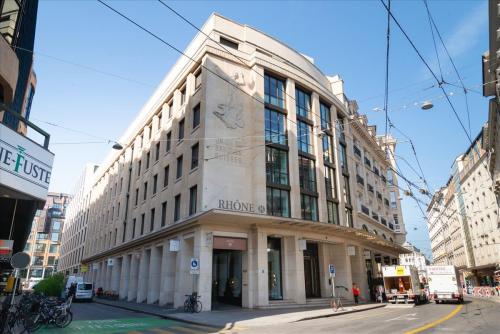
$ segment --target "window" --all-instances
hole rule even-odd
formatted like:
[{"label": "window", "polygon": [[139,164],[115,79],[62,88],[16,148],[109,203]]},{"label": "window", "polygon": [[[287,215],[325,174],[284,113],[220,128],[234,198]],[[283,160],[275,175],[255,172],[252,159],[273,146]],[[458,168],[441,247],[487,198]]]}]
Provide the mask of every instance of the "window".
[{"label": "window", "polygon": [[345,204],[346,203],[350,205],[351,203],[350,189],[349,182],[349,177],[345,176],[344,177],[343,192]]},{"label": "window", "polygon": [[53,219],[52,222],[52,231],[59,231],[61,228],[61,221]]},{"label": "window", "polygon": [[156,194],[157,190],[157,186],[158,176],[157,173],[155,176],[154,174],[153,181],[153,194]]},{"label": "window", "polygon": [[45,250],[45,244],[43,243],[36,243],[35,246],[35,252],[44,252]]},{"label": "window", "polygon": [[300,189],[315,192],[316,190],[316,181],[315,168],[315,164],[314,160],[299,156],[299,171]]},{"label": "window", "polygon": [[200,121],[200,103],[198,103],[193,109],[193,113],[192,128],[195,129],[198,125],[199,127]]},{"label": "window", "polygon": [[163,187],[167,187],[169,182],[169,167],[168,165],[164,167],[164,180]]},{"label": "window", "polygon": [[396,195],[394,191],[391,191],[390,194],[390,205],[391,209],[396,209],[397,207]]},{"label": "window", "polygon": [[341,142],[345,143],[345,132],[344,119],[339,115],[337,115],[337,120],[335,125],[336,129],[336,134]]},{"label": "window", "polygon": [[301,121],[297,121],[297,131],[298,149],[303,152],[313,154],[313,146],[311,140],[312,126],[306,123]]},{"label": "window", "polygon": [[201,86],[202,82],[202,73],[201,69],[195,73],[195,89],[197,89]]},{"label": "window", "polygon": [[135,237],[136,223],[136,218],[134,218],[133,221],[132,235],[132,239],[136,238]]},{"label": "window", "polygon": [[197,187],[196,185],[190,188],[190,194],[189,211],[189,215],[192,215],[196,213],[197,207]]},{"label": "window", "polygon": [[301,204],[302,218],[305,219],[310,220],[314,220],[314,221],[318,220],[317,205],[317,199],[316,197],[304,194],[301,194]]},{"label": "window", "polygon": [[150,223],[150,231],[153,231],[154,227],[155,215],[155,208],[153,208],[152,210],[151,208]]},{"label": "window", "polygon": [[289,185],[288,170],[288,152],[284,150],[280,150],[272,147],[266,146],[266,179],[267,183],[285,185]]},{"label": "window", "polygon": [[144,220],[146,220],[146,215],[144,212],[141,216],[141,235],[145,234],[144,233]]},{"label": "window", "polygon": [[181,199],[181,195],[179,194],[180,195],[176,195],[174,199],[174,222],[177,222],[180,218],[180,211]]},{"label": "window", "polygon": [[161,220],[161,227],[164,227],[166,224],[166,213],[167,207],[167,203],[166,201],[162,203]]},{"label": "window", "polygon": [[183,161],[183,157],[182,155],[177,158],[177,162],[176,177],[178,179],[182,177]]},{"label": "window", "polygon": [[184,127],[185,119],[183,119],[179,121],[179,125],[178,138],[179,142],[183,140],[184,138]]},{"label": "window", "polygon": [[166,153],[170,152],[171,148],[171,132],[168,132],[166,136]]},{"label": "window", "polygon": [[353,223],[353,219],[352,210],[348,208],[345,208],[346,226],[351,227],[351,228],[354,227]]},{"label": "window", "polygon": [[328,222],[328,223],[332,224],[339,225],[338,206],[335,202],[327,200],[327,210],[328,218],[327,216]]},{"label": "window", "polygon": [[27,242],[29,243],[26,243],[24,250],[25,252],[29,252],[31,249],[31,243]]},{"label": "window", "polygon": [[310,94],[307,93],[297,88],[295,92],[296,111],[296,115],[308,118],[311,110],[311,101]]},{"label": "window", "polygon": [[328,166],[324,166],[325,178],[326,194],[327,198],[333,199],[336,198],[336,189],[335,174],[335,170],[332,168]]},{"label": "window", "polygon": [[173,115],[173,99],[171,99],[168,103],[168,118],[171,119]]},{"label": "window", "polygon": [[139,193],[139,188],[137,188],[135,192],[135,204],[137,207],[138,203]]},{"label": "window", "polygon": [[150,152],[147,152],[146,157],[146,170],[149,169],[150,165],[150,154],[151,156]]},{"label": "window", "polygon": [[267,143],[274,143],[283,145],[287,145],[286,119],[286,117],[283,113],[272,110],[265,108],[265,139]]},{"label": "window", "polygon": [[185,86],[181,89],[180,94],[180,105],[183,106],[186,101],[186,86]]},{"label": "window", "polygon": [[199,152],[199,143],[197,143],[191,147],[191,169],[194,169],[198,167],[199,159],[198,160]]},{"label": "window", "polygon": [[271,104],[280,108],[284,108],[284,96],[285,90],[284,85],[284,81],[273,77],[265,73],[264,80],[265,102]]},{"label": "window", "polygon": [[322,103],[320,103],[320,114],[321,126],[321,130],[331,130],[331,118],[330,107]]},{"label": "window", "polygon": [[57,253],[58,251],[59,246],[56,244],[51,244],[49,248],[49,253]]},{"label": "window", "polygon": [[221,36],[220,37],[220,44],[234,49],[238,50],[238,43],[232,41]]},{"label": "window", "polygon": [[387,172],[387,182],[391,185],[393,185],[393,173],[391,169],[388,169]]},{"label": "window", "polygon": [[137,168],[138,172],[137,175],[140,176],[141,172],[142,160],[139,160],[138,163],[138,170]]},{"label": "window", "polygon": [[267,214],[270,215],[275,216],[290,217],[289,206],[289,191],[277,188],[267,187],[266,191],[267,195]]},{"label": "window", "polygon": [[59,233],[52,233],[51,236],[51,241],[57,242],[58,240],[59,242]]},{"label": "window", "polygon": [[36,239],[39,240],[46,240],[48,237],[49,236],[45,233],[39,232],[38,231]]},{"label": "window", "polygon": [[156,143],[155,159],[155,161],[158,161],[159,160],[160,152],[160,142]]},{"label": "window", "polygon": [[43,274],[43,269],[31,269],[30,272],[30,277],[35,278],[41,278]]},{"label": "window", "polygon": [[125,242],[126,232],[127,223],[125,222],[123,222],[122,240],[122,243]]},{"label": "window", "polygon": [[323,154],[323,158],[325,162],[332,163],[333,165],[333,137],[329,135],[324,134],[322,137]]},{"label": "window", "polygon": [[347,158],[346,146],[342,144],[340,144],[339,147],[339,154],[340,166],[342,170],[343,173],[346,174],[348,173]]},{"label": "window", "polygon": [[144,200],[146,200],[147,196],[148,184],[148,182],[145,182],[144,184],[143,199]]},{"label": "window", "polygon": [[53,256],[49,256],[47,261],[47,265],[54,265],[55,263],[55,257]]}]

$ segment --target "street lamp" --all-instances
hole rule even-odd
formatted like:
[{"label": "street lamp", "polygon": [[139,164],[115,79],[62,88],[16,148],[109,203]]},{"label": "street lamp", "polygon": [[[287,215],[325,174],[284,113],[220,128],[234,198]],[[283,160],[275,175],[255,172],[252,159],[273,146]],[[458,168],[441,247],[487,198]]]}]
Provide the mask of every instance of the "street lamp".
[{"label": "street lamp", "polygon": [[122,150],[123,148],[123,146],[119,143],[115,141],[111,140],[108,140],[108,143],[114,143],[112,147],[113,149],[118,150]]},{"label": "street lamp", "polygon": [[422,110],[428,110],[434,107],[433,106],[433,105],[431,101],[424,101],[421,107]]}]

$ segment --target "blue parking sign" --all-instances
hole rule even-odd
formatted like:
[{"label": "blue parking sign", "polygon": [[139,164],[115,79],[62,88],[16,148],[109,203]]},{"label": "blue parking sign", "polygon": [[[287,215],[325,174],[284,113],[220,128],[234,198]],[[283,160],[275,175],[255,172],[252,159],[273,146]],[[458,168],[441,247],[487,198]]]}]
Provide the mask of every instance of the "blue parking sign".
[{"label": "blue parking sign", "polygon": [[334,276],[335,274],[335,267],[331,264],[329,264],[329,273]]}]

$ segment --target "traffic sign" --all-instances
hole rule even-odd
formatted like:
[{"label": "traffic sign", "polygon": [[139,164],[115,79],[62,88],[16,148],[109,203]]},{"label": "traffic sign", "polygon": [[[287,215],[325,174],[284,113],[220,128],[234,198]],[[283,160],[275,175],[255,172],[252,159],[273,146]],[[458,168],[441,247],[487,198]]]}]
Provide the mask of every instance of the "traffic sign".
[{"label": "traffic sign", "polygon": [[190,263],[190,273],[193,274],[200,274],[200,264],[198,259],[196,258],[191,258]]},{"label": "traffic sign", "polygon": [[19,252],[15,254],[11,258],[10,262],[11,266],[16,269],[25,269],[29,264],[31,259],[30,258],[29,254],[28,254],[24,252]]},{"label": "traffic sign", "polygon": [[329,270],[330,276],[335,277],[335,268],[333,264],[329,264]]}]

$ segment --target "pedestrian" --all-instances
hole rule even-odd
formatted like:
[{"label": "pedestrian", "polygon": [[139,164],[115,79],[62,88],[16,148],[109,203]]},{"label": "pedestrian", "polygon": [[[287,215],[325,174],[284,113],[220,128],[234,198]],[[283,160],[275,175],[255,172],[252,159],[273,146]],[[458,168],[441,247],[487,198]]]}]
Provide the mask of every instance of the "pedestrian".
[{"label": "pedestrian", "polygon": [[67,297],[70,298],[70,297],[74,297],[76,292],[76,283],[72,283],[68,289],[68,293]]},{"label": "pedestrian", "polygon": [[359,299],[360,291],[356,284],[357,283],[353,283],[352,287],[352,291],[354,299],[355,304],[358,305],[359,303]]}]

